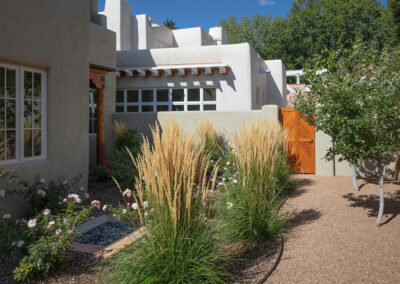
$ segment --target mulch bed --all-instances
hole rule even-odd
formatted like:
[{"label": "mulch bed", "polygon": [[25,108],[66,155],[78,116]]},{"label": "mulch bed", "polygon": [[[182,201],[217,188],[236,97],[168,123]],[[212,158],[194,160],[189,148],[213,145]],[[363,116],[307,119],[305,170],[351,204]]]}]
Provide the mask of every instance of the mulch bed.
[{"label": "mulch bed", "polygon": [[[36,279],[29,283],[42,284],[68,283],[91,284],[104,283],[104,274],[107,269],[103,262],[90,255],[85,254],[71,253],[71,259],[64,264],[49,275]],[[238,258],[241,259],[231,267],[231,272],[238,276],[237,280],[232,283],[258,283],[265,278],[266,274],[272,269],[280,255],[281,245],[281,241],[274,241],[258,247],[250,248],[241,248]],[[94,177],[90,177],[88,191],[93,201],[95,199],[100,201],[102,205],[107,204],[115,206],[124,201],[116,185],[105,182]],[[15,283],[12,278],[12,271],[15,266],[11,256],[6,256],[0,259],[0,284]],[[100,210],[96,214],[101,215],[104,213]]]}]

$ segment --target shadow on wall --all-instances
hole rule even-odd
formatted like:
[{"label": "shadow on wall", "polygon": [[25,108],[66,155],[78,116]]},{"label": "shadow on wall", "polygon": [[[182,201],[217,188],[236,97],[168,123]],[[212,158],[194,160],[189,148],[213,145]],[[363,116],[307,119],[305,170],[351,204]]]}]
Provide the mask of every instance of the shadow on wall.
[{"label": "shadow on wall", "polygon": [[268,104],[275,104],[279,106],[282,106],[282,97],[280,93],[280,91],[274,79],[273,78],[271,73],[267,73],[267,83],[268,89],[267,98]]},{"label": "shadow on wall", "polygon": [[138,113],[126,114],[121,114],[115,113],[113,116],[114,120],[118,120],[125,123],[127,129],[137,129],[140,134],[145,138],[150,139],[148,140],[152,141],[151,127],[155,127],[156,123],[160,124],[159,119],[158,121],[157,113],[144,113],[136,114]]},{"label": "shadow on wall", "polygon": [[[357,169],[358,175],[359,177],[363,177],[369,179],[376,179],[379,177],[378,168],[375,162],[369,161],[365,161],[364,163],[360,164],[357,165]],[[396,158],[394,154],[392,157],[389,157],[385,158],[383,162],[385,166],[385,177],[390,179],[393,177],[394,173],[394,167],[392,166],[395,162]]]}]

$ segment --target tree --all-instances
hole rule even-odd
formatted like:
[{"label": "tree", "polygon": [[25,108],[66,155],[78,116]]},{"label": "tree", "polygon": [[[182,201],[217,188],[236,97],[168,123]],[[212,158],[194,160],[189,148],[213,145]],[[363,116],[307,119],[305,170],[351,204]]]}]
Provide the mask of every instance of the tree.
[{"label": "tree", "polygon": [[400,42],[400,0],[389,0],[387,5],[391,15],[393,23],[394,23],[395,35],[397,43]]},{"label": "tree", "polygon": [[177,24],[176,26],[176,21],[171,20],[173,19],[169,20],[171,19],[166,19],[163,23],[163,25],[172,30],[174,30],[178,29]]},{"label": "tree", "polygon": [[[305,117],[309,123],[315,125],[316,130],[324,132],[332,137],[333,145],[327,152],[326,157],[329,161],[337,156],[353,164],[366,161],[373,161],[377,165],[380,187],[380,207],[376,225],[380,226],[384,208],[384,160],[393,156],[400,144],[400,70],[399,62],[400,54],[398,50],[391,51],[385,49],[381,52],[359,42],[352,48],[335,51],[324,51],[323,55],[314,56],[313,68],[307,68],[305,78],[310,87],[311,91],[306,93],[299,93],[294,104],[299,113]],[[327,68],[327,72],[317,75],[316,69]]]},{"label": "tree", "polygon": [[356,39],[361,39],[370,46],[381,49],[386,45],[393,46],[395,42],[395,38],[393,18],[390,13],[378,0],[348,0],[344,1],[332,0],[294,0],[290,12],[285,18],[259,15],[255,15],[251,18],[246,16],[239,20],[232,16],[222,20],[221,25],[228,33],[230,43],[248,42],[264,59],[282,59],[286,66],[291,69],[300,69],[312,59],[313,55],[325,49],[335,50],[341,47],[351,48]]}]

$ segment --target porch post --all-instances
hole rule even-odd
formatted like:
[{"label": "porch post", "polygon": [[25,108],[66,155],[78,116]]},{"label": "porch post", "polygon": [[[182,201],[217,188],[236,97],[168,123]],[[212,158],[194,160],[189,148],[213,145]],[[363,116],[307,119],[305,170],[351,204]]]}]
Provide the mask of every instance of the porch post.
[{"label": "porch post", "polygon": [[105,139],[104,118],[104,89],[100,88],[97,88],[97,102],[96,100],[97,108],[97,130],[96,128],[97,134],[97,163],[99,164],[103,163],[104,159],[105,149]]}]

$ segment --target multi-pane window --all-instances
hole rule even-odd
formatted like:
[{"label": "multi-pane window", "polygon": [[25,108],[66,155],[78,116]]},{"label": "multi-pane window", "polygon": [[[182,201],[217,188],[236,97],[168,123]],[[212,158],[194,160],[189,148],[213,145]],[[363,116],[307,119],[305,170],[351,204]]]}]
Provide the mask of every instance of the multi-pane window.
[{"label": "multi-pane window", "polygon": [[45,73],[38,70],[0,64],[0,161],[4,162],[29,160],[31,159],[44,158],[45,154],[44,139],[45,141],[44,124]]},{"label": "multi-pane window", "polygon": [[148,112],[171,111],[217,111],[217,88],[195,88],[175,89],[161,88],[159,89],[120,90],[117,91],[116,102],[116,112],[123,112],[127,113],[136,112]]},{"label": "multi-pane window", "polygon": [[89,134],[96,134],[97,124],[97,106],[96,104],[97,94],[96,90],[90,90],[89,95]]}]

